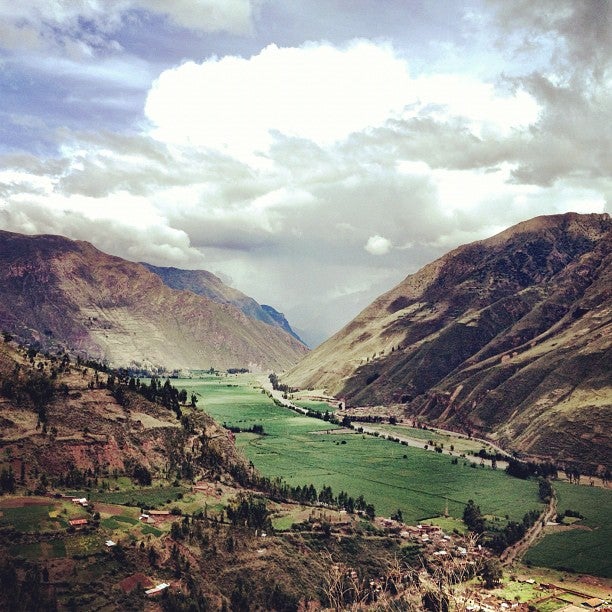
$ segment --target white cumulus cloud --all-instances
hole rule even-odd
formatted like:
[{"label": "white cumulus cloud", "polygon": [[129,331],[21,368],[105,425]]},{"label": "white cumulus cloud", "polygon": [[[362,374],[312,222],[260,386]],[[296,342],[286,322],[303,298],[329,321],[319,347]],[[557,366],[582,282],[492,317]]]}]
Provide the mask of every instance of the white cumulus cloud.
[{"label": "white cumulus cloud", "polygon": [[441,121],[460,120],[477,137],[493,133],[506,134],[515,129],[525,128],[537,120],[540,109],[535,99],[523,90],[504,91],[465,75],[426,75],[412,78],[407,60],[398,56],[391,45],[356,39],[342,49],[320,41],[286,49],[272,44],[250,58],[232,56],[212,57],[200,64],[190,61],[161,73],[149,92],[144,113],[152,123],[154,136],[164,142],[210,148],[241,156],[255,152],[265,152],[278,135],[306,139],[320,146],[328,146],[359,132],[384,125],[386,121],[423,117]]},{"label": "white cumulus cloud", "polygon": [[382,255],[386,254],[391,250],[392,246],[391,241],[386,238],[379,235],[374,235],[369,238],[365,246],[365,250],[371,254],[376,255]]},{"label": "white cumulus cloud", "polygon": [[248,59],[231,56],[210,59],[201,64],[190,62],[164,72],[154,84],[148,96],[145,112],[156,127],[155,135],[162,140],[241,152],[267,148],[273,132],[308,139],[319,144],[328,144],[370,126],[379,125],[414,99],[410,91],[410,80],[406,64],[396,56],[391,48],[364,41],[356,41],[343,50],[327,44],[307,44],[299,48],[280,48],[272,44]]}]

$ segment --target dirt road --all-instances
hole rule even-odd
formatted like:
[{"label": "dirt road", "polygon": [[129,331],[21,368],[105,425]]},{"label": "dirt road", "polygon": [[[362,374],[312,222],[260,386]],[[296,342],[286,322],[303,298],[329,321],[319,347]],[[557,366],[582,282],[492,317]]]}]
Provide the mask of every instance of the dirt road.
[{"label": "dirt road", "polygon": [[513,545],[505,550],[500,556],[501,565],[507,566],[511,565],[514,561],[520,558],[533,545],[535,541],[541,534],[547,522],[553,520],[557,513],[557,508],[556,497],[554,494],[539,518],[527,532],[523,538]]}]

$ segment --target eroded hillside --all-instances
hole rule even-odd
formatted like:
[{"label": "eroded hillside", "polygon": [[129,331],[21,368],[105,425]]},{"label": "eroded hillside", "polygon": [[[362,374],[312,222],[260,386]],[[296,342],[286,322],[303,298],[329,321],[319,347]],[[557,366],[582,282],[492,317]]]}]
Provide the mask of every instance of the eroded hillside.
[{"label": "eroded hillside", "polygon": [[63,347],[87,357],[108,361],[115,366],[129,366],[179,368],[241,367],[253,369],[282,369],[294,363],[308,351],[304,345],[276,325],[272,326],[247,316],[232,303],[221,304],[189,291],[174,290],[164,284],[160,278],[141,265],[104,254],[88,243],[69,240],[58,236],[26,236],[0,231],[0,329],[8,331],[29,343],[35,342],[43,348]]},{"label": "eroded hillside", "polygon": [[494,237],[459,248],[412,275],[376,301],[336,335],[304,359],[283,381],[293,386],[325,388],[355,405],[403,404],[407,413],[421,415],[440,425],[449,425],[467,431],[489,433],[512,449],[563,460],[579,459],[605,465],[610,463],[612,419],[611,343],[612,321],[611,222],[608,215],[565,215],[537,218],[518,225]]}]

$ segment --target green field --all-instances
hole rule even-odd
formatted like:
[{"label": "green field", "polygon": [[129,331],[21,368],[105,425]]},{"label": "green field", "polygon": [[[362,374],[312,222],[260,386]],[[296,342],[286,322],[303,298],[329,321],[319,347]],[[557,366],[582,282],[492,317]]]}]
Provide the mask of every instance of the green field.
[{"label": "green field", "polygon": [[294,486],[312,484],[319,490],[324,484],[330,486],[337,495],[342,489],[355,498],[362,494],[366,501],[374,505],[378,514],[389,515],[400,508],[407,523],[443,514],[446,504],[451,516],[460,517],[468,500],[475,499],[485,514],[520,520],[527,511],[539,507],[536,483],[509,478],[505,473],[487,468],[473,468],[461,460],[457,466],[451,464],[451,458],[369,436],[333,433],[337,427],[320,420],[307,417],[276,405],[256,387],[256,381],[247,375],[239,378],[208,377],[202,380],[193,379],[174,382],[175,386],[198,393],[199,405],[221,423],[247,429],[256,424],[264,426],[264,436],[245,433],[237,435],[237,443],[262,474],[272,477],[279,476]]},{"label": "green field", "polygon": [[59,530],[65,527],[66,523],[63,519],[50,517],[49,514],[54,507],[51,503],[50,505],[36,505],[14,508],[1,508],[0,527],[12,527],[17,531],[24,532],[47,531],[54,531]]},{"label": "green field", "polygon": [[329,412],[331,414],[335,412],[335,408],[331,406],[325,402],[302,399],[299,398],[290,400],[296,405],[305,408],[309,410],[321,413]]},{"label": "green field", "polygon": [[435,445],[441,446],[446,450],[450,450],[451,445],[456,453],[476,453],[482,449],[490,451],[492,450],[490,446],[483,442],[456,435],[447,434],[426,429],[422,429],[401,425],[379,424],[371,424],[367,423],[367,428],[389,435],[412,439],[419,443],[426,443],[431,442]]},{"label": "green field", "polygon": [[88,492],[78,491],[74,493],[77,497],[86,496],[93,502],[98,502],[131,506],[156,508],[177,500],[190,489],[182,486],[152,486],[154,487],[136,488],[132,488],[122,491],[100,492]]},{"label": "green field", "polygon": [[565,482],[559,482],[554,484],[558,497],[558,510],[561,514],[567,509],[576,510],[586,518],[576,523],[574,529],[548,534],[526,554],[525,561],[534,565],[555,568],[566,568],[574,571],[612,578],[612,491],[600,488],[572,485]]}]

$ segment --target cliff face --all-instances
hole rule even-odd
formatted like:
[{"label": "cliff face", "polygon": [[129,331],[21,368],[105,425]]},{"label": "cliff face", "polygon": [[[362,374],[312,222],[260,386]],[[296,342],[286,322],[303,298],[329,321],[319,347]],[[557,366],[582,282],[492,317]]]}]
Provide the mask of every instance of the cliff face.
[{"label": "cliff face", "polygon": [[115,366],[141,365],[171,368],[248,367],[252,369],[282,369],[294,363],[307,352],[306,347],[281,329],[250,318],[233,304],[221,304],[190,291],[175,290],[165,285],[160,278],[142,265],[104,254],[85,242],[76,242],[57,236],[26,236],[0,231],[0,329],[10,332],[28,342],[38,342],[42,347],[63,346],[98,359],[105,359]]},{"label": "cliff face", "polygon": [[423,415],[437,424],[490,433],[511,448],[543,456],[569,459],[590,457],[594,462],[609,463],[612,422],[611,346],[612,226],[609,216],[569,214],[532,219],[487,240],[460,247],[412,275],[378,299],[335,336],[304,359],[282,382],[301,387],[323,387],[357,405],[404,403],[407,413]]}]

